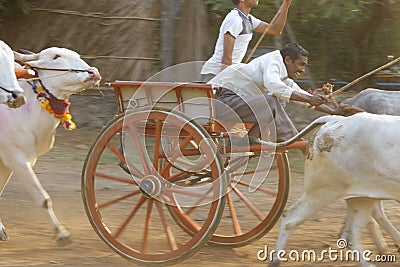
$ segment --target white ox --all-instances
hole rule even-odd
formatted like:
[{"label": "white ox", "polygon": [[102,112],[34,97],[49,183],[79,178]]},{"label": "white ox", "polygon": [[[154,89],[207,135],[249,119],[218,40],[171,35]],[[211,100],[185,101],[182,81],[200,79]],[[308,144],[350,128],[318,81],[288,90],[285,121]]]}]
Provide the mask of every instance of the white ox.
[{"label": "white ox", "polygon": [[[376,200],[390,199],[400,201],[400,166],[396,160],[400,155],[400,140],[398,136],[400,129],[400,116],[380,115],[365,113],[360,113],[350,117],[328,116],[317,119],[316,122],[327,122],[316,133],[310,143],[305,164],[304,193],[286,212],[282,219],[275,251],[283,250],[289,236],[295,228],[319,210],[339,199],[348,199],[350,209],[356,207],[351,214],[350,221],[347,226],[347,242],[351,249],[362,251],[362,247],[359,240],[361,230],[369,221],[370,212],[375,209],[379,210]],[[375,266],[362,258],[360,263],[364,266]],[[279,266],[279,260],[275,257],[270,266]]]},{"label": "white ox", "polygon": [[6,104],[12,108],[17,108],[25,103],[25,99],[23,95],[23,90],[19,85],[16,76],[14,72],[14,57],[13,53],[11,49],[7,44],[0,40],[0,65],[1,69],[0,74],[0,104]]},{"label": "white ox", "polygon": [[[18,109],[11,109],[5,106],[0,106],[0,124],[7,127],[0,127],[0,182],[0,194],[13,173],[23,184],[38,205],[47,209],[53,227],[56,233],[57,240],[68,241],[70,234],[58,220],[53,210],[50,197],[41,185],[38,178],[34,172],[33,167],[38,157],[48,152],[53,146],[56,129],[61,120],[44,108],[46,108],[65,115],[68,109],[68,97],[73,94],[97,85],[101,78],[97,69],[88,65],[76,52],[63,48],[52,47],[44,50],[37,54],[27,55],[15,53],[15,59],[23,62],[37,72],[38,79],[33,82],[20,81],[20,85],[24,89],[26,104]],[[0,239],[4,240],[8,238],[3,225],[0,225]],[[71,119],[65,116],[64,119]]]},{"label": "white ox", "polygon": [[369,88],[362,91],[353,97],[343,101],[342,104],[346,104],[354,106],[361,108],[370,113],[379,114],[397,115],[398,117],[400,114],[400,91],[388,91],[370,88]]},{"label": "white ox", "polygon": [[[367,112],[377,114],[383,114],[400,116],[400,91],[388,91],[371,88],[367,88],[351,98],[345,100],[341,103],[361,108]],[[376,201],[374,208],[371,213],[372,216],[393,239],[397,247],[400,247],[400,234],[394,226],[389,221],[384,213],[381,201]],[[343,238],[346,238],[350,234],[351,222],[353,221],[354,211],[359,210],[359,206],[362,206],[363,199],[352,199],[347,201],[348,208],[347,212],[347,216],[343,233]],[[387,246],[378,229],[374,221],[370,221],[368,226],[380,253],[384,255],[387,250]]]}]

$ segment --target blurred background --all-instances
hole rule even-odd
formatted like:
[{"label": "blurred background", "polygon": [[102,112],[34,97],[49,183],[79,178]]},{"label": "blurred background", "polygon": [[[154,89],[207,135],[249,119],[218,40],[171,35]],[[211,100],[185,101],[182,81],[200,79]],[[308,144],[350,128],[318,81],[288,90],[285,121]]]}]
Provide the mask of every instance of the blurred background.
[{"label": "blurred background", "polygon": [[[103,0],[0,0],[0,38],[9,44],[14,50],[25,49],[36,52],[51,46],[65,47],[77,51],[91,65],[98,67],[103,76],[103,81],[124,80],[145,80],[159,71],[175,64],[190,61],[205,61],[211,56],[222,20],[233,7],[231,0],[119,0],[115,1]],[[342,0],[292,0],[287,24],[282,35],[277,37],[266,36],[261,43],[255,57],[272,49],[278,49],[287,43],[297,42],[310,52],[308,73],[300,83],[306,87],[315,87],[326,81],[336,83],[340,86],[400,56],[400,0],[358,0],[354,1]],[[399,66],[394,66],[362,82],[355,87],[360,89],[370,86],[393,90],[399,89]],[[279,0],[260,0],[259,5],[252,10],[253,15],[267,22],[271,20],[281,4]],[[250,48],[256,43],[260,35],[255,33]]]}]

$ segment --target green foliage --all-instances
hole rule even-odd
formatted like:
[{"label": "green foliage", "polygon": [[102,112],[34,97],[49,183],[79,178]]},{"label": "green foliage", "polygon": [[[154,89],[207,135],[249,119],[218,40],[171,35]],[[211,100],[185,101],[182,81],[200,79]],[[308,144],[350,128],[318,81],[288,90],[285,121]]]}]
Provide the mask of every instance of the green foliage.
[{"label": "green foliage", "polygon": [[289,20],[298,39],[311,53],[312,71],[325,80],[332,78],[351,80],[387,62],[386,56],[390,54],[400,55],[400,46],[399,39],[395,37],[399,29],[398,16],[400,9],[400,0],[380,0],[358,1],[338,0],[334,1],[320,0],[297,1],[293,0]]},{"label": "green foliage", "polygon": [[209,6],[209,10],[212,12],[216,12],[217,13],[226,11],[233,7],[233,5],[231,1],[229,0],[205,0],[205,3]]},{"label": "green foliage", "polygon": [[[315,79],[328,80],[332,78],[350,81],[359,76],[387,62],[387,55],[400,56],[400,25],[398,18],[400,11],[400,0],[356,0],[352,1],[346,0],[292,0],[286,29],[290,27],[293,31],[297,42],[310,51],[310,69]],[[274,15],[282,0],[260,0],[258,6],[254,8],[251,13],[264,21],[269,22]],[[218,28],[223,18],[220,14],[225,14],[233,7],[230,0],[206,0],[212,14],[219,14],[219,21],[214,21],[212,25]],[[273,37],[267,36],[261,41],[261,46],[274,46]],[[295,40],[285,31],[281,37],[281,44],[292,42]],[[258,40],[259,35],[255,34],[250,46]]]},{"label": "green foliage", "polygon": [[32,0],[0,0],[0,14],[5,15],[10,15],[16,12],[28,13],[32,8],[33,5]]}]

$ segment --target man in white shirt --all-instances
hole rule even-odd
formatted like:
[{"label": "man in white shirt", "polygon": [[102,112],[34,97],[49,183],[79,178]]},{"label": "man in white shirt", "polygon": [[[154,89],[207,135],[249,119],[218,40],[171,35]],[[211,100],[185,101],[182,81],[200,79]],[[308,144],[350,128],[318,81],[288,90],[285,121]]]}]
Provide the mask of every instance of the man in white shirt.
[{"label": "man in white shirt", "polygon": [[241,63],[244,57],[254,32],[263,33],[269,26],[268,35],[277,35],[281,34],[286,22],[289,7],[291,3],[291,0],[284,0],[284,5],[282,10],[275,22],[271,26],[267,23],[258,19],[250,14],[251,9],[258,5],[258,0],[232,0],[235,7],[225,18],[220,27],[219,35],[215,47],[214,53],[210,59],[203,65],[201,73],[203,81],[208,81],[227,66],[234,64]]},{"label": "man in white shirt", "polygon": [[220,88],[215,97],[217,119],[234,123],[238,118],[243,122],[256,124],[249,132],[249,136],[257,136],[261,134],[263,129],[269,129],[268,137],[272,137],[276,143],[286,141],[298,133],[284,109],[285,102],[296,101],[307,103],[317,110],[330,114],[341,115],[345,113],[342,106],[335,109],[323,104],[327,102],[325,97],[321,95],[314,95],[307,92],[301,88],[292,80],[303,73],[308,62],[308,52],[303,48],[297,44],[290,44],[279,50],[273,51],[257,58],[246,64],[240,64],[232,65],[225,69],[212,79],[208,83]]}]

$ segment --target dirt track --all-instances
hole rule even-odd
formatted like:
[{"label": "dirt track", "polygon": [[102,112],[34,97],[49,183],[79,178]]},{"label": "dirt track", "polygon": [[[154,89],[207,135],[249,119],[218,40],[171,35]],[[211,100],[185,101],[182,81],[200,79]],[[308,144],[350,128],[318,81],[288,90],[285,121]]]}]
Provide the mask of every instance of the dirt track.
[{"label": "dirt track", "polygon": [[[87,218],[81,201],[80,186],[81,172],[86,154],[98,131],[88,131],[88,126],[73,132],[67,132],[60,128],[57,133],[56,143],[53,151],[39,159],[35,169],[43,185],[52,197],[56,213],[63,223],[72,234],[73,243],[65,247],[60,247],[54,239],[46,212],[32,204],[31,199],[17,179],[12,179],[6,188],[0,203],[2,219],[7,228],[10,240],[0,243],[0,266],[94,266],[98,267],[107,266],[137,266],[122,258],[106,246],[97,236],[93,230]],[[288,251],[294,249],[301,251],[306,249],[320,251],[329,247],[336,249],[336,242],[340,233],[344,216],[344,202],[340,201],[318,213],[294,232],[290,239],[287,247]],[[257,252],[266,246],[270,249],[274,248],[278,228],[278,224],[271,232],[255,243],[244,247],[232,249],[206,246],[191,258],[175,266],[189,267],[198,266],[267,266],[268,263],[257,259]],[[301,171],[301,154],[290,154],[291,163],[293,168],[290,194],[288,206],[300,195],[303,187]],[[356,266],[356,263],[336,262],[327,261],[318,263],[302,262],[291,262],[282,264],[282,266]],[[372,243],[370,235],[365,232],[363,240],[366,248],[376,250]],[[398,216],[399,209],[388,210],[388,213],[398,215],[391,218],[395,225],[400,225],[400,220]],[[399,262],[400,256],[393,247],[393,243],[387,239],[392,254],[396,254]],[[377,266],[398,266],[398,263],[385,263]]]}]

